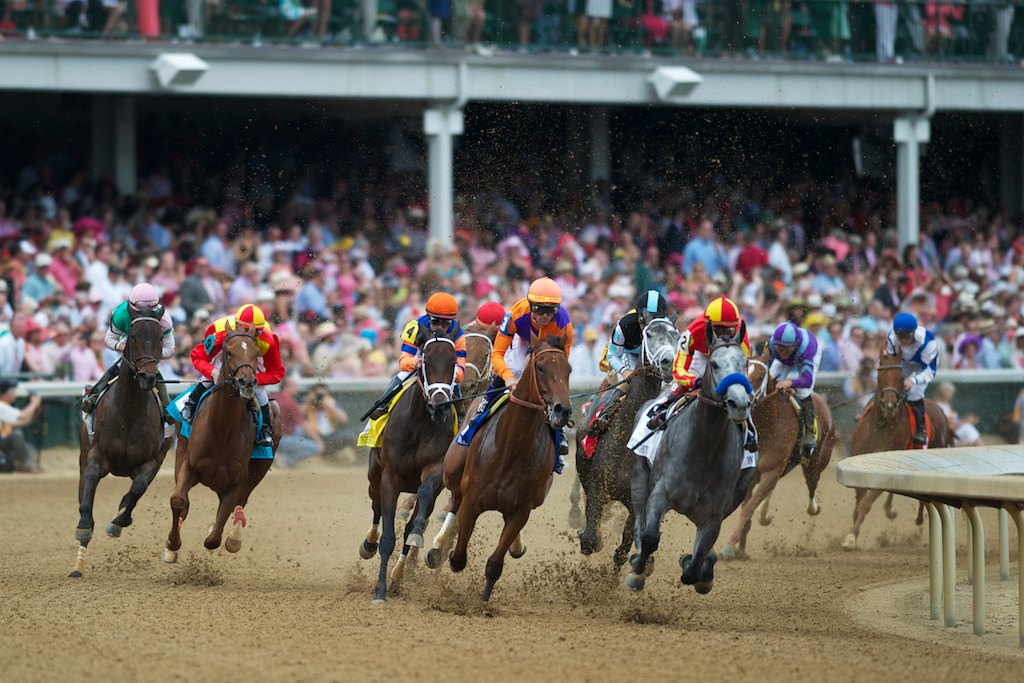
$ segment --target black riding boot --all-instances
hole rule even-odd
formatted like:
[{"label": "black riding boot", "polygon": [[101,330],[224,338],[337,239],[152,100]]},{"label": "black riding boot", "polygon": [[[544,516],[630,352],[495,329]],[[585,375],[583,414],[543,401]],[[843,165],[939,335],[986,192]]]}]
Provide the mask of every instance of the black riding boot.
[{"label": "black riding boot", "polygon": [[273,431],[269,403],[264,406],[260,406],[260,412],[262,416],[262,425],[256,441],[256,446],[265,446],[272,447],[273,443],[272,436]]},{"label": "black riding boot", "polygon": [[390,402],[397,393],[402,385],[403,379],[400,375],[395,375],[383,393],[374,404],[373,408],[360,419],[362,420],[369,419],[374,420],[378,419],[387,413]]},{"label": "black riding boot", "polygon": [[759,452],[758,434],[755,426],[754,426],[752,418],[748,418],[746,429],[746,434],[745,438],[744,449],[749,452],[755,453]]},{"label": "black riding boot", "polygon": [[83,398],[82,405],[82,412],[88,414],[94,410],[99,397],[110,382],[119,372],[119,364],[115,363],[105,371],[103,375],[92,385],[88,394]]},{"label": "black riding boot", "polygon": [[809,396],[800,400],[801,411],[803,426],[803,440],[802,445],[804,450],[809,453],[815,446],[817,442],[814,426],[815,422],[815,409],[813,401],[813,396]]},{"label": "black riding boot", "polygon": [[161,414],[165,423],[169,424],[173,424],[174,420],[167,411],[167,408],[170,402],[169,395],[162,376],[158,371],[158,383],[157,385],[161,408]]},{"label": "black riding boot", "polygon": [[212,386],[212,381],[204,380],[196,384],[192,391],[189,394],[185,404],[182,408],[181,413],[184,421],[191,424],[195,414],[200,397]]},{"label": "black riding boot", "polygon": [[915,401],[908,401],[914,412],[916,427],[913,437],[914,446],[922,447],[927,443],[925,406],[923,398]]}]

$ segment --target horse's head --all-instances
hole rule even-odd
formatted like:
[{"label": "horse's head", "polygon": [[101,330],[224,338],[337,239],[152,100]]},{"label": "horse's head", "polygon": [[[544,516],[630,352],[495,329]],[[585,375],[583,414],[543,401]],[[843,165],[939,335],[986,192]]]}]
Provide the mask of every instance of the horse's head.
[{"label": "horse's head", "polygon": [[664,383],[672,380],[672,368],[680,337],[680,333],[669,319],[661,317],[653,319],[644,326],[642,333],[641,356],[641,364],[655,369]]},{"label": "horse's head", "polygon": [[561,335],[551,335],[540,341],[533,337],[530,363],[537,393],[539,396],[549,424],[554,428],[561,428],[566,426],[571,418],[572,410],[568,387],[568,381],[571,370],[565,350],[565,337]]},{"label": "horse's head", "polygon": [[220,382],[230,382],[236,393],[246,400],[250,400],[254,397],[257,386],[257,367],[260,356],[259,348],[256,339],[258,333],[254,331],[250,332],[239,329],[228,334],[223,342],[223,360],[221,369]]},{"label": "horse's head", "polygon": [[449,407],[454,395],[457,361],[455,344],[452,335],[435,334],[424,341],[421,348],[423,354],[419,377],[427,407],[432,420],[437,423],[442,423],[450,410]]},{"label": "horse's head", "polygon": [[743,350],[741,343],[745,336],[745,325],[741,323],[738,334],[731,338],[716,338],[710,321],[707,326],[707,336],[709,352],[702,391],[711,392],[722,401],[730,419],[737,424],[743,424],[748,419],[751,405],[752,388],[746,374],[747,364],[747,357]]},{"label": "horse's head", "polygon": [[764,398],[769,392],[768,386],[770,381],[768,370],[768,366],[770,359],[770,353],[766,344],[763,351],[757,358],[752,358],[748,361],[747,370],[748,378],[753,388],[753,399],[756,402]]},{"label": "horse's head", "polygon": [[128,308],[131,319],[131,325],[123,355],[136,380],[144,391],[150,391],[155,387],[158,380],[158,364],[161,357],[163,330],[160,321],[161,309],[148,309],[136,310],[130,306]]},{"label": "horse's head", "polygon": [[492,373],[490,358],[498,328],[497,324],[483,325],[475,321],[467,327],[464,336],[466,343],[466,375],[463,381],[463,391],[468,387],[478,387],[490,380]]},{"label": "horse's head", "polygon": [[903,378],[902,365],[896,356],[887,355],[883,353],[879,359],[875,397],[875,401],[878,406],[884,420],[889,421],[895,417],[898,409],[906,397],[903,384]]}]

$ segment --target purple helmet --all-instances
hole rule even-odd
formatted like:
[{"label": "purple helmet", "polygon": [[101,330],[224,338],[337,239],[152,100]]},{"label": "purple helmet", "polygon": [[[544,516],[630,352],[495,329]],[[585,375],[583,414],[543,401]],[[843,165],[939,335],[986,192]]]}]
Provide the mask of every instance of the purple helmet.
[{"label": "purple helmet", "polygon": [[802,336],[798,327],[791,322],[786,322],[779,325],[775,330],[772,336],[772,343],[776,346],[796,346],[801,340]]}]

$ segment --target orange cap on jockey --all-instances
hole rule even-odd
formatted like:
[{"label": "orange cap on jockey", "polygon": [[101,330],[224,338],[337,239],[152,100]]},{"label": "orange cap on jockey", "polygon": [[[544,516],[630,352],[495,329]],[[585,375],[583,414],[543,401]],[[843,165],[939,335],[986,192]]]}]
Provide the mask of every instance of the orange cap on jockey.
[{"label": "orange cap on jockey", "polygon": [[429,316],[451,319],[457,318],[458,313],[458,306],[454,297],[450,294],[446,292],[439,292],[430,296],[426,304],[426,311]]},{"label": "orange cap on jockey", "polygon": [[235,315],[235,322],[251,328],[261,330],[265,327],[266,321],[264,313],[259,307],[252,304],[245,304],[238,309]]},{"label": "orange cap on jockey", "polygon": [[552,279],[545,277],[534,281],[529,288],[527,297],[530,302],[545,305],[556,305],[561,303],[561,294],[559,285]]},{"label": "orange cap on jockey", "polygon": [[723,296],[717,298],[710,302],[705,311],[704,316],[705,321],[711,322],[715,326],[722,327],[737,328],[740,324],[740,318],[739,309],[733,301]]}]

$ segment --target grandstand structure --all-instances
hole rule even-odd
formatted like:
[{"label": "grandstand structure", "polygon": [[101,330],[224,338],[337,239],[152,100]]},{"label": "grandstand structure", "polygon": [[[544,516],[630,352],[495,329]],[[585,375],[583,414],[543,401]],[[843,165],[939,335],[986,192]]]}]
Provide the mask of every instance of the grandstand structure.
[{"label": "grandstand structure", "polygon": [[[589,177],[610,178],[610,110],[617,108],[684,108],[744,111],[771,110],[785,115],[810,117],[821,126],[854,119],[890,130],[894,147],[900,244],[917,243],[920,147],[931,139],[934,116],[941,113],[998,114],[998,166],[999,202],[1014,214],[1024,203],[1024,69],[1002,65],[919,62],[904,64],[828,63],[807,61],[668,58],[644,54],[579,56],[506,52],[485,56],[449,49],[410,50],[385,46],[352,50],[311,50],[277,46],[152,43],[105,43],[78,41],[0,41],[0,91],[10,103],[24,93],[79,94],[90,98],[94,176],[111,176],[124,194],[136,190],[138,109],[141,102],[156,100],[168,108],[185,107],[197,97],[259,102],[319,100],[345,102],[366,116],[388,117],[397,111],[422,116],[422,133],[427,143],[431,236],[445,244],[452,243],[453,187],[453,144],[465,131],[464,110],[478,103],[526,103],[585,107],[590,115],[576,122],[586,130],[567,131],[588,142]],[[26,116],[24,110],[8,107],[4,117]]]}]

